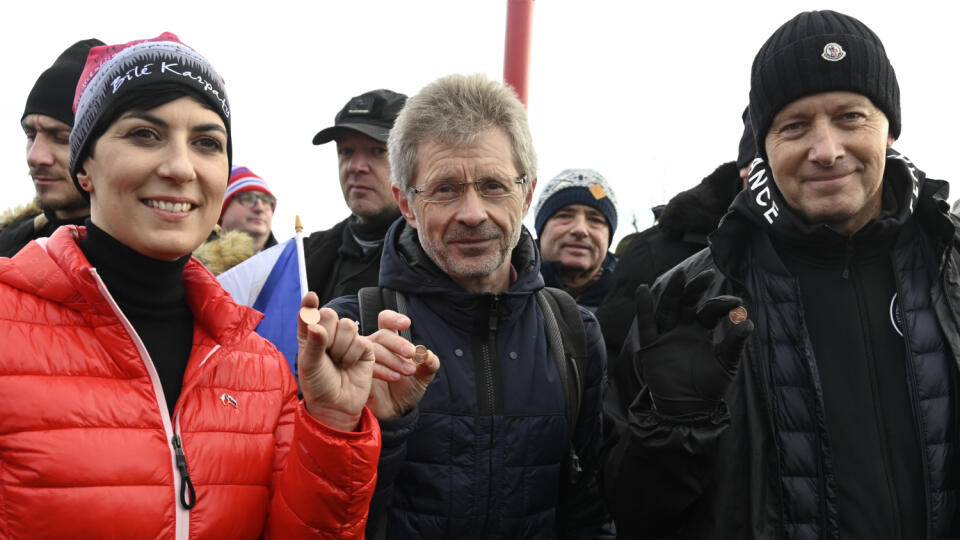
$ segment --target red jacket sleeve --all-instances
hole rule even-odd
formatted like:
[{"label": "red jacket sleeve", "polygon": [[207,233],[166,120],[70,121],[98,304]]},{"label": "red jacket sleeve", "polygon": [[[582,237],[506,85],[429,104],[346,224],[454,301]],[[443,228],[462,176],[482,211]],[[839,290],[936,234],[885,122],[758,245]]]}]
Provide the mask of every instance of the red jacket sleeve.
[{"label": "red jacket sleeve", "polygon": [[[370,500],[374,492],[381,442],[379,424],[369,409],[364,408],[358,432],[344,432],[326,426],[312,417],[301,402],[296,407],[292,441],[278,440],[278,459],[285,458],[282,470],[277,478],[265,538],[363,538]],[[277,431],[289,433],[289,426],[279,425]]]}]

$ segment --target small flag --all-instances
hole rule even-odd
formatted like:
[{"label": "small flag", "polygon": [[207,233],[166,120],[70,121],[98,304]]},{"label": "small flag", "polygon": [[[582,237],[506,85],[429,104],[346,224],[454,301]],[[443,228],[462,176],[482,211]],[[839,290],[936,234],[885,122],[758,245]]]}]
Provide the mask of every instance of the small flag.
[{"label": "small flag", "polygon": [[264,314],[264,318],[256,329],[257,333],[275,345],[286,358],[292,372],[296,374],[295,364],[298,350],[297,333],[297,315],[303,298],[307,290],[302,238],[299,230],[294,237],[255,255],[218,276],[220,282],[238,304],[250,306]]},{"label": "small flag", "polygon": [[237,409],[239,408],[238,402],[234,397],[227,393],[223,393],[220,398],[224,405],[229,405]]}]

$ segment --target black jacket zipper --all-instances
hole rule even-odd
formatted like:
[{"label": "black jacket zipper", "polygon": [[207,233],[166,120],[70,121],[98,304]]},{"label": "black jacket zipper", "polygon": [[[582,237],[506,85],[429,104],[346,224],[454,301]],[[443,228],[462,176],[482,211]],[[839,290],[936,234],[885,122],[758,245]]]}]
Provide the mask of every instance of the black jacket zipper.
[{"label": "black jacket zipper", "polygon": [[175,451],[176,461],[176,465],[181,475],[180,496],[180,502],[185,509],[189,510],[196,504],[196,493],[193,485],[188,473],[186,458],[182,446],[182,442],[179,434],[175,434],[172,439],[172,443]]}]

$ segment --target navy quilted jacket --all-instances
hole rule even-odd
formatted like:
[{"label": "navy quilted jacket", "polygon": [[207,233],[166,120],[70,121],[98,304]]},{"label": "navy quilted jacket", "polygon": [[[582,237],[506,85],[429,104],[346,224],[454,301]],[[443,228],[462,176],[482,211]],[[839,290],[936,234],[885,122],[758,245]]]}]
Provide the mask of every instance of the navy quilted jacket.
[{"label": "navy quilted jacket", "polygon": [[[414,344],[425,344],[440,357],[441,368],[418,406],[402,417],[381,422],[384,440],[377,487],[368,524],[368,539],[386,530],[386,538],[603,538],[608,516],[597,486],[598,457],[601,441],[601,391],[606,357],[601,335],[594,317],[584,309],[580,309],[587,333],[589,358],[585,378],[585,392],[573,441],[584,471],[580,482],[572,485],[563,466],[570,443],[557,365],[550,353],[534,292],[544,286],[539,273],[539,254],[526,228],[511,258],[518,275],[510,289],[498,295],[467,293],[434,265],[421,249],[415,231],[400,218],[387,233],[380,273],[380,285],[403,292],[406,296]],[[355,295],[328,304],[343,316],[359,319]]]},{"label": "navy quilted jacket", "polygon": [[[742,296],[756,327],[741,358],[740,368],[726,396],[727,411],[690,421],[668,421],[652,411],[634,360],[638,348],[635,324],[606,391],[605,414],[611,428],[610,456],[604,467],[605,492],[620,533],[629,538],[805,539],[838,538],[837,491],[824,419],[822,392],[800,301],[799,285],[779,261],[763,225],[765,216],[750,205],[762,200],[770,211],[770,197],[757,197],[758,186],[740,194],[706,248],[667,273],[682,272],[690,279],[708,269],[720,270],[705,298],[727,293]],[[885,181],[899,181],[912,215],[907,216],[890,258],[904,316],[908,385],[916,421],[924,475],[927,539],[934,540],[957,538],[960,533],[957,436],[958,378],[960,343],[960,224],[946,210],[947,183],[927,178],[894,150],[889,151]],[[780,217],[787,211],[781,201]]]}]

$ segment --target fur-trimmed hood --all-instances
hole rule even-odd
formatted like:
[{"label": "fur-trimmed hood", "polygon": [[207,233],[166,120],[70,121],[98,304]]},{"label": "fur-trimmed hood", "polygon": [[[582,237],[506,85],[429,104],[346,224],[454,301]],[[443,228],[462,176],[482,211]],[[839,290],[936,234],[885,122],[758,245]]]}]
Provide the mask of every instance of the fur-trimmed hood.
[{"label": "fur-trimmed hood", "polygon": [[[29,218],[34,218],[43,214],[36,199],[35,199],[26,204],[14,207],[7,210],[0,214],[0,230],[2,230],[11,224]],[[41,228],[47,223],[43,223],[37,228]]]},{"label": "fur-trimmed hood", "polygon": [[217,225],[207,241],[194,250],[193,254],[213,275],[218,275],[249,258],[254,254],[254,245],[253,238],[244,232],[237,230],[225,232]]},{"label": "fur-trimmed hood", "polygon": [[665,234],[676,239],[687,233],[707,234],[714,230],[743,185],[736,163],[732,161],[721,165],[712,173],[703,179],[700,184],[676,195],[668,202],[661,215],[658,224]]}]

